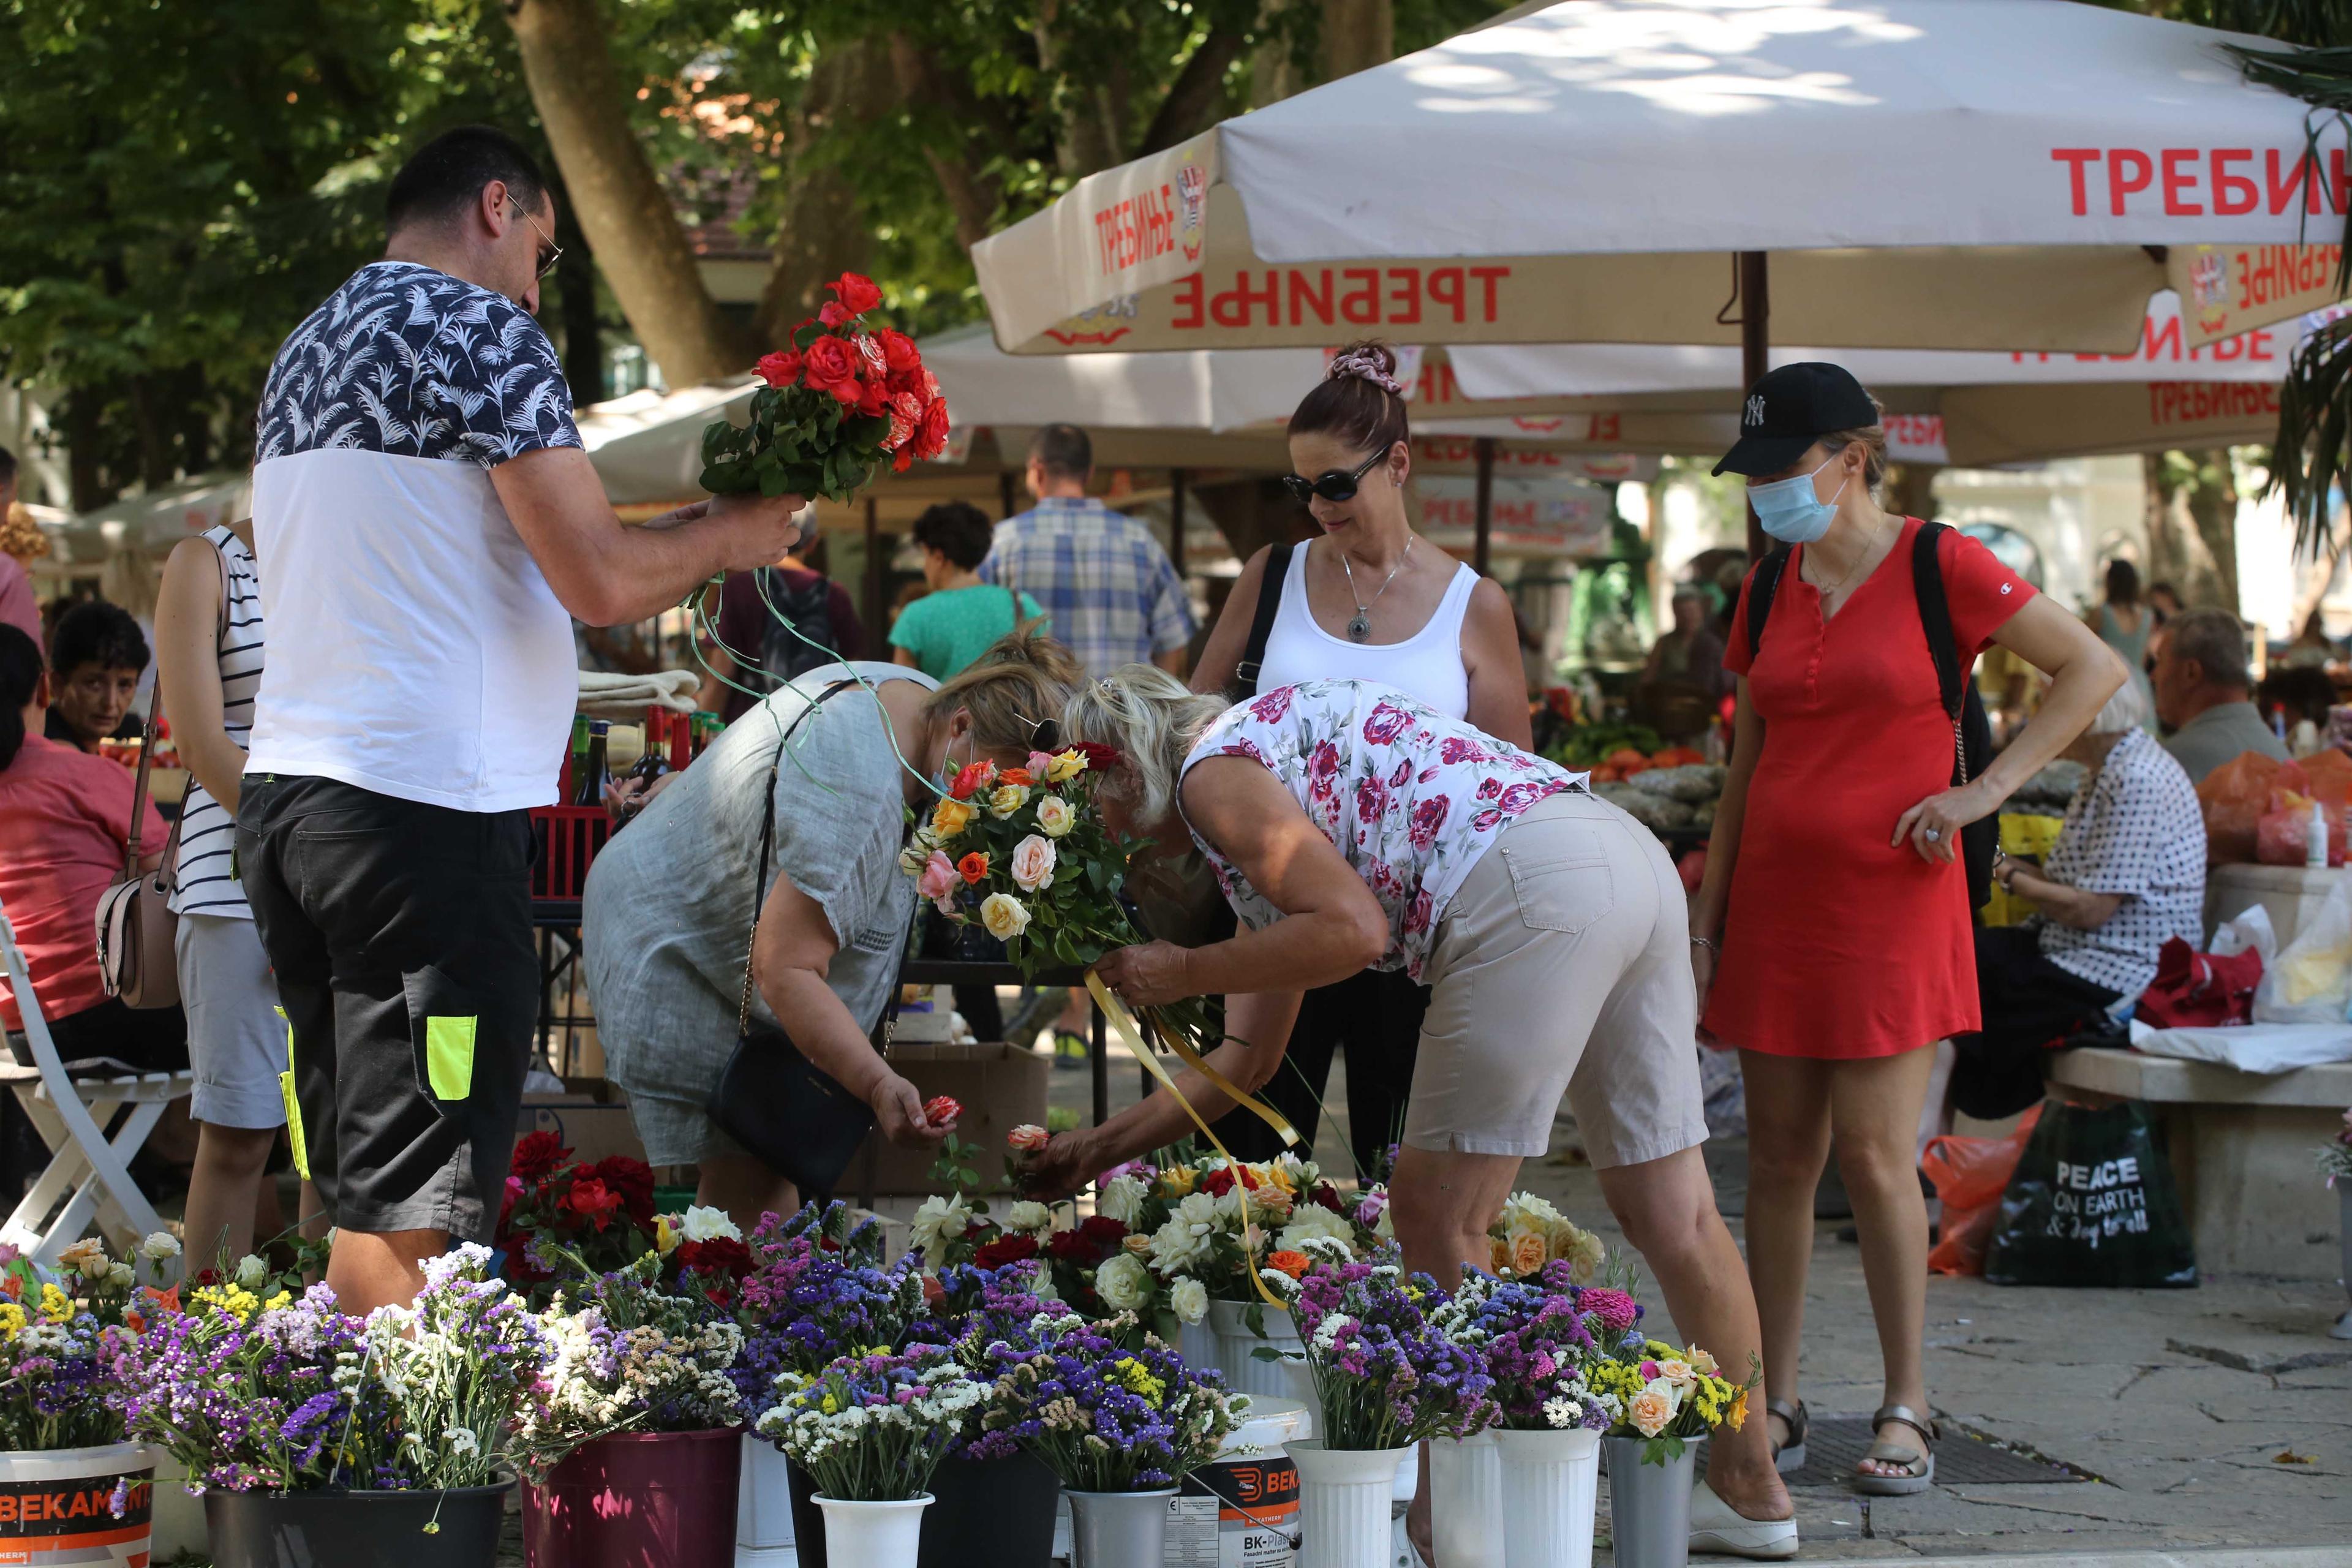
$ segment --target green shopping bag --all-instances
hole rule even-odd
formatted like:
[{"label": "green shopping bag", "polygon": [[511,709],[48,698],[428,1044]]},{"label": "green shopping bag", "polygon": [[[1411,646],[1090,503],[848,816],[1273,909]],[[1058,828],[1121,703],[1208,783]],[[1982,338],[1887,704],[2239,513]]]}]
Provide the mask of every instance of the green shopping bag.
[{"label": "green shopping bag", "polygon": [[1984,1278],[1993,1284],[2118,1288],[2188,1288],[2199,1283],[2190,1234],[2168,1160],[2158,1147],[2147,1105],[2135,1101],[2093,1107],[2050,1100],[2011,1178],[1985,1260]]}]

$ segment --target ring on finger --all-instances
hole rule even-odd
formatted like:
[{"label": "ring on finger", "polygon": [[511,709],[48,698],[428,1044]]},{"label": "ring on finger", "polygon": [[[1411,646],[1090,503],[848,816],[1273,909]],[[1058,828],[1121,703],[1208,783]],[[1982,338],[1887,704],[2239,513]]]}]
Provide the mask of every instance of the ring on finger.
[{"label": "ring on finger", "polygon": [[1942,836],[1939,830],[1932,827],[1924,829],[1924,837],[1929,843],[1940,841]]}]

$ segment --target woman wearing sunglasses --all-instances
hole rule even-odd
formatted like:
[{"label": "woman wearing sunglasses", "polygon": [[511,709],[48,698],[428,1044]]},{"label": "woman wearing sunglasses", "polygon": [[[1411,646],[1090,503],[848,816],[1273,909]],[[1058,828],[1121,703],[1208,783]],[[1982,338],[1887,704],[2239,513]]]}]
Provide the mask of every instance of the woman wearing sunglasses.
[{"label": "woman wearing sunglasses", "polygon": [[[1328,984],[1374,964],[1433,987],[1391,1190],[1394,1227],[1406,1266],[1452,1286],[1464,1265],[1488,1266],[1487,1233],[1526,1158],[1545,1153],[1562,1094],[1572,1102],[1608,1204],[1658,1283],[1678,1331],[1744,1378],[1759,1336],[1738,1249],[1718,1214],[1699,1147],[1706,1136],[1694,1040],[1696,1021],[1682,883],[1657,837],[1563,769],[1374,683],[1326,679],[1276,689],[1230,710],[1149,666],[1130,665],[1085,687],[1065,713],[1072,739],[1110,743],[1123,757],[1098,790],[1107,825],[1168,845],[1197,845],[1244,928],[1234,939],[1187,949],[1158,940],[1107,954],[1097,973],[1124,1000],[1147,1006],[1202,993],[1228,994],[1228,1034],[1207,1060],[1230,1081],[1254,1090],[1276,1079],[1301,985]],[[1794,1554],[1798,1534],[1759,1426],[1711,1440],[1710,1484],[1693,1497],[1693,1546],[1771,1558]],[[1185,1137],[1188,1114],[1165,1089],[1094,1127],[1055,1136],[1029,1172],[1034,1195],[1060,1198],[1109,1167]],[[1179,1080],[1185,1099],[1224,1129],[1250,1121],[1196,1074]],[[1429,1542],[1425,1488],[1407,1528],[1424,1555]]]},{"label": "woman wearing sunglasses", "polygon": [[[1526,681],[1508,595],[1413,531],[1404,500],[1411,466],[1407,410],[1393,351],[1381,342],[1360,342],[1339,353],[1297,408],[1286,429],[1294,470],[1282,480],[1314,524],[1312,539],[1260,549],[1248,562],[1203,651],[1192,689],[1244,698],[1303,681],[1331,679],[1378,682],[1517,747],[1531,746]],[[1370,971],[1307,994],[1284,1068],[1267,1095],[1312,1143],[1335,1049],[1346,1049],[1349,1138],[1359,1173],[1370,1174],[1401,1130],[1427,991],[1400,973]],[[1269,1129],[1232,1125],[1237,1156],[1261,1160],[1277,1152]],[[1270,595],[1274,618],[1265,625],[1263,610]]]}]

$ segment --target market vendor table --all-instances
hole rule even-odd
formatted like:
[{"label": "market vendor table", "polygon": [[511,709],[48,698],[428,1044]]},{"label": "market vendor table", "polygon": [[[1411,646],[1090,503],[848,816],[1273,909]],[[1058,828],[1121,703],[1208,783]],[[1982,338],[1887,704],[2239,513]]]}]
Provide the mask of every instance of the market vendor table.
[{"label": "market vendor table", "polygon": [[2270,1075],[2246,1073],[2217,1065],[2105,1047],[2086,1047],[2054,1053],[2048,1076],[2054,1086],[2147,1102],[2158,1111],[2201,1270],[2333,1279],[2339,1269],[2337,1195],[2324,1185],[2311,1152],[2339,1131],[2343,1109],[2352,1102],[2352,1062],[2312,1067]]}]

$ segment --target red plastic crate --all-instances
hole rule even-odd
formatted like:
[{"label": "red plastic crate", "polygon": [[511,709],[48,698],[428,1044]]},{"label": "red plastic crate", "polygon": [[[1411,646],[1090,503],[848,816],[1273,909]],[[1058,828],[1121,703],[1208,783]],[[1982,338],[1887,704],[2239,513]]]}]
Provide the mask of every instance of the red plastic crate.
[{"label": "red plastic crate", "polygon": [[581,898],[593,858],[611,838],[611,818],[603,805],[555,805],[530,808],[530,815],[536,852],[531,873],[531,897],[541,900],[576,900]]}]

